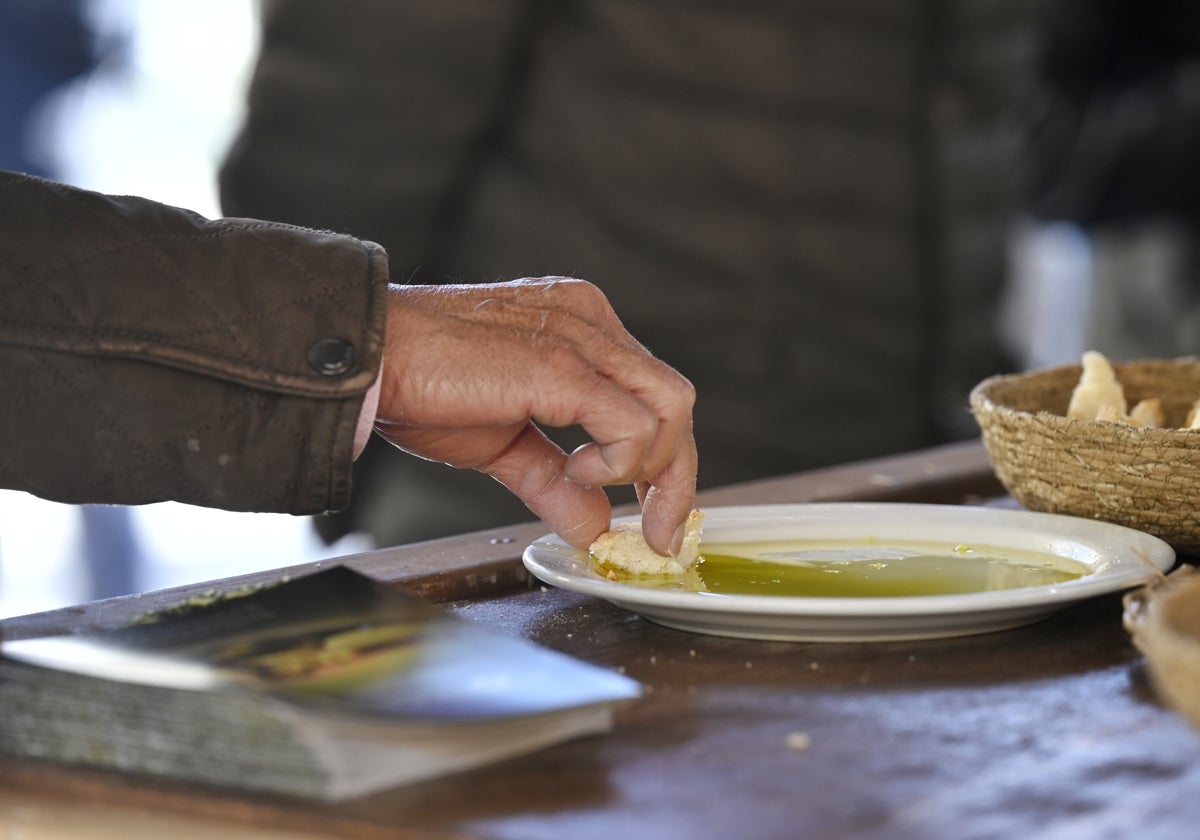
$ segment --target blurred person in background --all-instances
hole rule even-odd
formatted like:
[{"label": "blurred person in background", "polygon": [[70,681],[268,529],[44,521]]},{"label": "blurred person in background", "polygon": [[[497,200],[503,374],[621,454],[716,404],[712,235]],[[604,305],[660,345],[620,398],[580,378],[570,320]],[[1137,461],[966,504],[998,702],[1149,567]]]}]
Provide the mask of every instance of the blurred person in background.
[{"label": "blurred person in background", "polygon": [[92,34],[83,17],[84,0],[0,0],[0,169],[50,177],[58,175],[49,158],[40,147],[40,140],[35,129],[40,110],[46,98],[66,84],[90,73],[99,62]]},{"label": "blurred person in background", "polygon": [[1093,288],[1085,325],[1085,343],[1119,359],[1191,355],[1200,351],[1200,5],[1186,0],[1049,0],[1044,7],[1036,65],[1037,105],[1028,135],[1027,198],[1030,211],[1041,220],[1073,222],[1088,232],[1093,250]]},{"label": "blurred person in background", "polygon": [[[697,385],[695,436],[705,455],[701,486],[712,486],[923,447],[977,435],[966,396],[978,379],[1009,367],[997,336],[997,304],[1006,276],[1006,238],[1018,201],[1015,168],[1032,43],[1032,2],[828,0],[682,3],[639,0],[439,0],[434,2],[271,0],[264,5],[261,51],[250,88],[247,120],[220,173],[224,211],[334,230],[353,230],[388,247],[396,276],[423,283],[464,282],[560,272],[597,279],[632,333]],[[523,520],[527,515],[484,479],[401,461],[374,445],[357,464],[355,503],[341,515],[316,520],[327,541],[357,530],[386,545]]]}]

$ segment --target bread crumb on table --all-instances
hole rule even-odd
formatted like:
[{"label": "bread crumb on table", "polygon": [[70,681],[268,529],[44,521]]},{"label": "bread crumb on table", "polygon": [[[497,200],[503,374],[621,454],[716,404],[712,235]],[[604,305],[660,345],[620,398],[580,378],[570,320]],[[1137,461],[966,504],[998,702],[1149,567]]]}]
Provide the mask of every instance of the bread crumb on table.
[{"label": "bread crumb on table", "polygon": [[788,748],[794,750],[807,750],[811,745],[811,736],[804,732],[797,731],[788,734],[786,738],[786,743]]}]

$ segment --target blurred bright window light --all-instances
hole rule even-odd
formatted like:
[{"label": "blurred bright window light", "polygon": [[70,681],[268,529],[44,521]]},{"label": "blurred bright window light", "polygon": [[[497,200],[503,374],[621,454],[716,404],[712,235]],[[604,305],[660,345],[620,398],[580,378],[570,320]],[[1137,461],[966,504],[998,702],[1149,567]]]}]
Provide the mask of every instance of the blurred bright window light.
[{"label": "blurred bright window light", "polygon": [[104,56],[95,73],[64,88],[49,100],[37,127],[52,170],[63,180],[86,188],[115,193],[136,194],[194,210],[210,217],[219,215],[215,172],[243,115],[245,88],[258,46],[258,3],[254,0],[206,0],[202,3],[181,3],[158,0],[89,0],[85,11]]}]

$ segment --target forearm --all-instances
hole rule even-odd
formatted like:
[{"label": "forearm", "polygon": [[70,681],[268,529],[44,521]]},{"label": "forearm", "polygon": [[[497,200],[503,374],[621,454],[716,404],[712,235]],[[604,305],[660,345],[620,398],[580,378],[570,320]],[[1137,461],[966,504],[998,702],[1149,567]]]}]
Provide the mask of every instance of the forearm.
[{"label": "forearm", "polygon": [[0,208],[6,257],[0,264],[0,357],[9,391],[0,414],[0,485],[63,501],[133,503],[168,499],[232,509],[310,513],[345,504],[359,418],[381,362],[387,263],[379,247],[346,237],[246,220],[208,221],[188,212],[138,199],[103,196],[0,173]]}]

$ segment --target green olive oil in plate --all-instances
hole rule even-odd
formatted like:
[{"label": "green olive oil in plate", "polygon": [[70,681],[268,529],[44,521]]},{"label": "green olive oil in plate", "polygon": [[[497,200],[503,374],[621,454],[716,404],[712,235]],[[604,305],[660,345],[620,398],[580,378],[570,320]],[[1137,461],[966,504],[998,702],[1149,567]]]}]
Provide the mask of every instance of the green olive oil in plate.
[{"label": "green olive oil in plate", "polygon": [[1051,553],[985,546],[890,542],[883,544],[836,542],[790,541],[774,543],[713,544],[701,545],[701,559],[684,575],[674,578],[623,579],[627,583],[725,595],[752,595],[806,597],[894,597],[957,594],[1051,585],[1090,575],[1092,569],[1080,562]]}]

